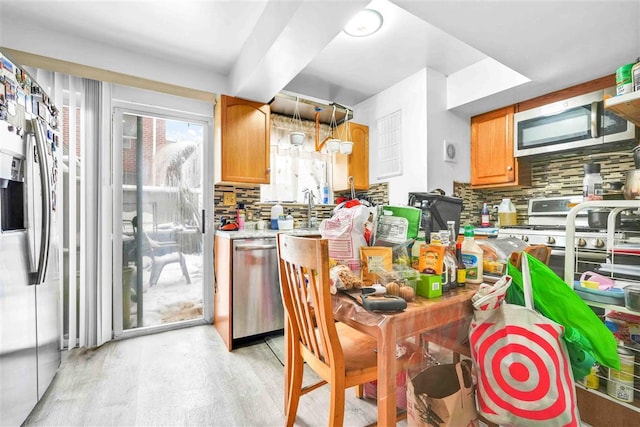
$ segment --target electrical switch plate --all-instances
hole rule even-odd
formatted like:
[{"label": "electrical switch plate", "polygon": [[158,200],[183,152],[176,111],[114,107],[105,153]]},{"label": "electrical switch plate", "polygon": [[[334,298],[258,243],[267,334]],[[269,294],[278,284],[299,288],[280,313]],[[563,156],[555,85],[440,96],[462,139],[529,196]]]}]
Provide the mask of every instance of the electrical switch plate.
[{"label": "electrical switch plate", "polygon": [[445,140],[444,143],[444,161],[447,162],[452,163],[456,163],[457,161],[458,151],[458,147],[456,143],[454,142],[449,141]]},{"label": "electrical switch plate", "polygon": [[223,195],[223,205],[228,206],[235,206],[236,204],[236,194],[233,192],[224,192]]}]

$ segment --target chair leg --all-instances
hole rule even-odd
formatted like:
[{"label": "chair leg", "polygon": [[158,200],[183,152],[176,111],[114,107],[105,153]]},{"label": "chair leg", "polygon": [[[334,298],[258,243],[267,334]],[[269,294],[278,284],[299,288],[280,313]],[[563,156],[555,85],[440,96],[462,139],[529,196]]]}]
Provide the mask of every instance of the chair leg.
[{"label": "chair leg", "polygon": [[342,426],[344,422],[345,399],[344,376],[341,381],[335,381],[330,384],[331,392],[329,422],[328,423],[329,427],[336,426]]},{"label": "chair leg", "polygon": [[298,351],[293,350],[291,356],[291,367],[284,367],[289,370],[290,378],[289,388],[287,392],[288,396],[286,399],[287,407],[285,412],[286,416],[286,424],[288,427],[292,427],[294,424],[297,412],[299,402],[302,391],[302,386],[304,363],[302,356]]},{"label": "chair leg", "polygon": [[185,260],[184,256],[180,251],[179,256],[180,264],[182,272],[185,278],[186,278],[187,284],[191,284],[191,282],[189,274],[187,269]]},{"label": "chair leg", "polygon": [[356,397],[360,399],[362,399],[364,396],[364,385],[362,384],[360,384],[356,386]]},{"label": "chair leg", "polygon": [[156,285],[159,278],[161,272],[164,267],[165,263],[159,262],[154,258],[152,258],[150,277],[149,282],[149,286],[151,287]]}]

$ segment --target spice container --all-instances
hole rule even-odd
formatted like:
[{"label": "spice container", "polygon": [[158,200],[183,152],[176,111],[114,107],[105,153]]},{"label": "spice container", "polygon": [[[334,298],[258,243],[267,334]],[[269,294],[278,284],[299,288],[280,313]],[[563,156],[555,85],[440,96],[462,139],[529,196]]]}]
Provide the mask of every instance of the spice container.
[{"label": "spice container", "polygon": [[600,172],[601,169],[600,164],[596,163],[591,164],[585,164],[584,169],[585,175],[583,181],[583,197],[584,201],[597,200],[603,200],[603,181]]},{"label": "spice container", "polygon": [[640,91],[640,58],[638,58],[638,61],[632,68],[631,74],[632,72],[633,91]]},{"label": "spice container", "polygon": [[621,95],[633,92],[632,77],[632,68],[635,64],[627,64],[616,69],[616,94]]},{"label": "spice container", "polygon": [[634,398],[634,389],[633,391],[634,382],[633,378],[634,372],[634,357],[633,353],[625,348],[621,344],[618,347],[618,355],[620,359],[620,370],[609,369],[609,376],[607,384],[607,393],[614,398],[627,402],[632,402]]}]

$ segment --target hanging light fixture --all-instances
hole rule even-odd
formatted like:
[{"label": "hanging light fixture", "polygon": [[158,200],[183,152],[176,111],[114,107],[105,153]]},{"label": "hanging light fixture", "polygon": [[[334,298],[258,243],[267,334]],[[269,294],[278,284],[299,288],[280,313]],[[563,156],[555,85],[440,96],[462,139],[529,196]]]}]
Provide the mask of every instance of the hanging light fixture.
[{"label": "hanging light fixture", "polygon": [[339,148],[341,154],[345,154],[348,155],[352,153],[353,146],[353,142],[351,136],[349,120],[349,111],[347,108],[346,112],[343,132],[341,136],[341,140]]},{"label": "hanging light fixture", "polygon": [[[337,125],[335,117],[336,106],[334,104],[333,107],[332,114],[330,122],[330,133],[319,145],[316,138],[316,142],[315,151],[321,151],[322,147],[326,145],[327,152],[330,153],[339,152],[341,140],[333,135]],[[319,113],[316,111],[316,132],[319,128],[318,123]]]},{"label": "hanging light fixture", "polygon": [[299,110],[299,97],[296,97],[296,101],[293,115],[291,121],[293,131],[290,132],[289,136],[291,144],[295,147],[300,147],[303,143],[305,138],[305,134],[302,130],[303,128],[302,121]]}]

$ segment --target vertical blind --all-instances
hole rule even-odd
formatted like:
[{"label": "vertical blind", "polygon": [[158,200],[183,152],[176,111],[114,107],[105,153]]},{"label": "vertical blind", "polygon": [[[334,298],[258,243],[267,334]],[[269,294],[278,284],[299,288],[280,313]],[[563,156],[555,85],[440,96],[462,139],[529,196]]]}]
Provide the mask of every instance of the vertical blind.
[{"label": "vertical blind", "polygon": [[[102,86],[100,82],[41,69],[30,70],[42,87],[48,88],[47,92],[56,106],[64,112],[60,124],[63,179],[57,182],[58,207],[56,211],[58,227],[58,241],[62,243],[62,252],[59,257],[61,308],[61,328],[60,348],[90,347],[102,344],[110,339],[111,317],[110,283],[102,283],[99,272],[104,267],[101,263],[105,256],[110,260],[110,254],[101,253],[101,239],[99,234],[101,219],[98,213],[100,194],[99,148],[103,145],[101,128],[102,108]],[[104,263],[110,269],[110,261]]]}]

